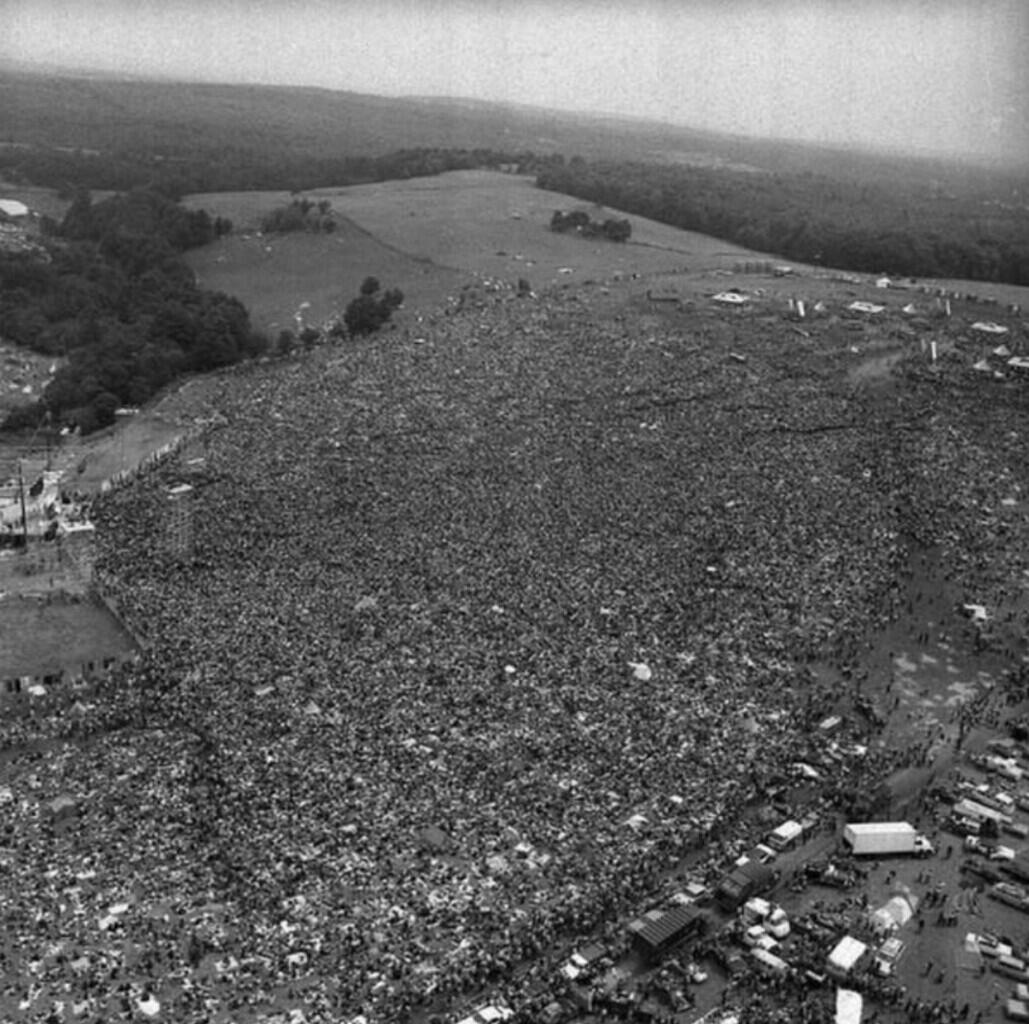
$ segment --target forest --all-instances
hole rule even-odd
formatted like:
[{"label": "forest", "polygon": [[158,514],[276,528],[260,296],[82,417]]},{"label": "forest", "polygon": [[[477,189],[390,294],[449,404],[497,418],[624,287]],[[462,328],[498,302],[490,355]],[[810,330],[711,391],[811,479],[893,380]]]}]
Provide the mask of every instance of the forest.
[{"label": "forest", "polygon": [[797,261],[856,271],[914,277],[951,277],[1029,285],[1029,206],[1015,202],[987,201],[971,196],[960,197],[925,182],[895,182],[890,185],[817,175],[809,172],[772,174],[624,161],[589,162],[579,157],[566,161],[552,161],[536,175],[537,186]]},{"label": "forest", "polygon": [[135,189],[93,204],[87,192],[78,192],[60,225],[50,225],[51,237],[46,240],[47,260],[29,252],[0,255],[0,336],[44,354],[65,357],[39,401],[10,412],[3,427],[15,430],[44,422],[76,426],[85,434],[111,423],[119,406],[141,404],[179,375],[221,367],[265,351],[267,340],[252,330],[247,309],[235,298],[197,288],[192,272],[179,257],[184,250],[206,244],[232,226],[201,211],[189,211],[154,189]]},{"label": "forest", "polygon": [[133,150],[102,152],[37,145],[0,148],[0,179],[53,188],[66,195],[78,188],[121,191],[149,184],[178,199],[189,193],[252,190],[277,190],[295,192],[327,186],[344,186],[435,175],[446,171],[488,167],[519,166],[523,173],[533,173],[548,161],[530,152],[516,154],[487,150],[427,148],[397,150],[378,157],[350,156],[317,156],[278,147],[261,150],[225,147],[201,149],[187,155],[168,157]]}]

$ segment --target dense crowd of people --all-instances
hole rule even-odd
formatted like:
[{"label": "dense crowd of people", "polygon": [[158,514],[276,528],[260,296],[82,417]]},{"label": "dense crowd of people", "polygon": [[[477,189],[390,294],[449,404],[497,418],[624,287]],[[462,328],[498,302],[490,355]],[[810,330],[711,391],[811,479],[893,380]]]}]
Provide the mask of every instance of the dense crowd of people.
[{"label": "dense crowd of people", "polygon": [[[843,678],[856,674],[866,635],[900,613],[906,537],[923,528],[943,543],[975,519],[959,486],[936,502],[955,460],[976,458],[975,500],[998,507],[1011,484],[986,452],[914,451],[894,408],[843,383],[837,356],[810,340],[793,345],[716,315],[683,329],[633,311],[601,319],[573,292],[530,300],[498,295],[399,332],[240,377],[224,397],[224,423],[208,435],[192,500],[190,550],[168,544],[168,488],[184,478],[175,459],[97,503],[101,585],[148,647],[69,718],[58,709],[3,725],[8,795],[0,844],[9,899],[1,997],[31,1020],[47,1020],[56,999],[87,1020],[241,1021],[275,1013],[305,1021],[430,1019],[472,995],[493,992],[531,1020],[547,1001],[562,943],[619,919],[696,841],[713,838],[704,867],[712,878],[749,838],[736,824],[744,804],[811,750],[810,728],[846,694],[818,682],[811,664],[825,661]],[[826,792],[841,801],[854,782],[921,755],[871,750],[839,767]],[[977,584],[981,546],[954,568]],[[728,357],[749,345],[746,364]]]}]

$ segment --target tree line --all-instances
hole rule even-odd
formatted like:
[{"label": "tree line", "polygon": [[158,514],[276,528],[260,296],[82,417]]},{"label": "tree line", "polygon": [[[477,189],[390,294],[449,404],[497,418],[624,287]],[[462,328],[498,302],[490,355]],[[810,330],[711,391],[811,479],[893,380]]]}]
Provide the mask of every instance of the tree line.
[{"label": "tree line", "polygon": [[619,161],[588,162],[577,156],[569,161],[552,160],[536,173],[537,186],[669,224],[798,261],[872,273],[884,272],[908,277],[951,277],[1029,285],[1029,208],[1024,205],[988,203],[976,196],[956,197],[915,182],[880,183],[825,177],[808,173],[781,174]]},{"label": "tree line", "polygon": [[275,147],[260,150],[240,147],[199,148],[173,157],[127,149],[95,152],[34,145],[21,147],[0,148],[0,177],[13,182],[22,182],[53,188],[69,195],[77,188],[123,191],[149,185],[176,199],[191,193],[250,190],[306,191],[320,187],[334,187],[436,175],[453,170],[510,168],[531,175],[555,158],[526,151],[511,153],[488,149],[426,148],[403,149],[377,157],[329,156]]},{"label": "tree line", "polygon": [[188,211],[156,189],[137,189],[93,204],[87,192],[78,192],[60,225],[51,225],[45,261],[34,254],[18,253],[0,255],[0,336],[46,355],[66,357],[37,402],[11,411],[3,427],[17,429],[45,422],[78,426],[84,434],[113,422],[118,406],[139,405],[180,375],[224,366],[265,351],[268,341],[252,329],[246,308],[236,298],[197,287],[192,270],[179,257],[184,250],[206,244],[231,228],[229,222],[200,211]]}]

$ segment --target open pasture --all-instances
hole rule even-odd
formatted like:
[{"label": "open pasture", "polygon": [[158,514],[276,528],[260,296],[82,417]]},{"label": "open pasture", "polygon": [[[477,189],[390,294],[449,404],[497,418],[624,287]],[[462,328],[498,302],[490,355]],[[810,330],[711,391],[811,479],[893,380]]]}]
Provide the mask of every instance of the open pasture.
[{"label": "open pasture", "polygon": [[[361,228],[344,220],[333,234],[260,235],[256,233],[234,233],[209,246],[186,254],[186,259],[197,275],[199,286],[235,295],[248,307],[254,327],[275,333],[283,329],[298,330],[300,315],[305,324],[318,325],[334,314],[341,314],[368,275],[378,276],[384,287],[401,287],[407,310],[435,306],[446,294],[459,288],[465,275],[409,256],[382,244]],[[225,216],[214,197],[205,197],[204,208]]]},{"label": "open pasture", "polygon": [[715,239],[632,216],[633,235],[626,245],[551,232],[548,225],[555,209],[587,208],[593,221],[626,216],[619,211],[589,204],[573,197],[536,188],[531,178],[488,171],[459,171],[436,177],[315,191],[314,195],[331,200],[334,208],[374,234],[380,241],[437,263],[504,279],[528,278],[535,288],[567,280],[579,282],[635,273],[642,276],[687,267],[692,271],[728,267],[739,260],[760,258],[747,250]]}]

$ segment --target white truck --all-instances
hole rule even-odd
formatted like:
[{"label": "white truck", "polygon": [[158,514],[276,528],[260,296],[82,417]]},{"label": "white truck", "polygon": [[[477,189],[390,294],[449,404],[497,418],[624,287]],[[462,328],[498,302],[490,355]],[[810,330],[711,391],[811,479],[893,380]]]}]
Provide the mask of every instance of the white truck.
[{"label": "white truck", "polygon": [[876,856],[909,855],[924,857],[932,855],[935,851],[933,845],[908,822],[871,822],[869,823],[849,823],[844,826],[842,839],[844,847],[854,856]]}]

